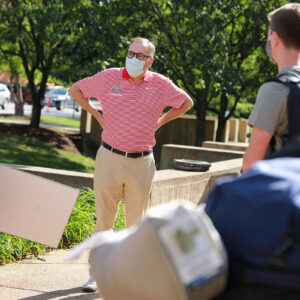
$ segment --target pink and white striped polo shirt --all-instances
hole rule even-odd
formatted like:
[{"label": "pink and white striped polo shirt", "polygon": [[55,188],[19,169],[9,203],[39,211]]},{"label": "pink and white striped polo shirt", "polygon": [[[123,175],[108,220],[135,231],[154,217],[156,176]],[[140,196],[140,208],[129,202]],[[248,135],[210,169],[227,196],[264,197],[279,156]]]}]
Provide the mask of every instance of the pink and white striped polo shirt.
[{"label": "pink and white striped polo shirt", "polygon": [[125,151],[138,152],[147,150],[151,148],[155,145],[155,129],[159,118],[165,107],[170,106],[176,108],[180,107],[188,96],[184,91],[173,84],[171,80],[158,73],[147,71],[145,77],[136,85],[128,74],[126,68],[112,68],[100,72],[90,77],[85,78],[79,81],[78,84],[83,94],[86,98],[94,97],[100,101],[102,107],[104,122],[104,129],[102,135],[102,139],[108,144],[117,149]]}]

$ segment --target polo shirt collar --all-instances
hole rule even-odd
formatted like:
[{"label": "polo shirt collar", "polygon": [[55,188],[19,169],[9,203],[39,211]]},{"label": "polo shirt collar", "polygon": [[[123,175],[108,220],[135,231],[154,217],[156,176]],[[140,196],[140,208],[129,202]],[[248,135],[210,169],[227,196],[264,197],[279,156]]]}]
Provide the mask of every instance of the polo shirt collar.
[{"label": "polo shirt collar", "polygon": [[[122,73],[122,78],[126,79],[130,79],[131,78],[127,71],[125,67],[124,66]],[[147,70],[145,75],[143,79],[145,81],[150,81],[152,77],[151,74],[151,72]]]}]

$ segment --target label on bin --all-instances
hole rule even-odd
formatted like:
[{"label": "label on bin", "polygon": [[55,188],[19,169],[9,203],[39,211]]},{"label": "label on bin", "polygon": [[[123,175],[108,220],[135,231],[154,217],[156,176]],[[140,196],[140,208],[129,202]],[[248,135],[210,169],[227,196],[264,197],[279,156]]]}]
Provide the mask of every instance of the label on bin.
[{"label": "label on bin", "polygon": [[199,216],[192,214],[181,218],[180,222],[178,219],[160,228],[158,233],[163,244],[169,253],[180,278],[184,285],[191,287],[202,283],[218,274],[223,265],[223,259],[221,255],[214,246],[213,242],[209,236],[207,231]]}]

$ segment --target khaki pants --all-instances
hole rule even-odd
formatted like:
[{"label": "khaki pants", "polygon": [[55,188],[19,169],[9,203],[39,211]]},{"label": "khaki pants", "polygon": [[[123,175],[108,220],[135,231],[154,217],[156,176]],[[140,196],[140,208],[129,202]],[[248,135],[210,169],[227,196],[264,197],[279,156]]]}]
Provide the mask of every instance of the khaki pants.
[{"label": "khaki pants", "polygon": [[120,201],[124,198],[124,209],[126,228],[136,223],[146,210],[148,206],[151,187],[155,171],[155,162],[153,157],[153,153],[147,156],[136,158],[129,158],[112,152],[101,146],[97,153],[95,164],[94,186],[95,200],[95,207],[97,219],[95,232],[113,229],[113,225],[116,217]]}]

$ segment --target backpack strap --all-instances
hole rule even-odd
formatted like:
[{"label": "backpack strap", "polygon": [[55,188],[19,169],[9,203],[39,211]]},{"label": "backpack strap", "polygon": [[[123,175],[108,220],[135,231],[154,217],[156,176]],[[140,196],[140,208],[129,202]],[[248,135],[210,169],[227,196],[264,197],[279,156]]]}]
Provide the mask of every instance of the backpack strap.
[{"label": "backpack strap", "polygon": [[[283,74],[276,76],[266,80],[264,83],[268,82],[272,82],[273,81],[278,82],[285,85],[288,85],[296,83],[300,83],[300,76],[294,75],[287,76],[286,74]],[[288,77],[286,78],[281,78],[283,77]]]},{"label": "backpack strap", "polygon": [[277,77],[273,77],[264,81],[264,83],[271,82],[276,82],[286,85],[288,84],[279,79],[279,76],[275,76]]},{"label": "backpack strap", "polygon": [[288,113],[289,135],[289,139],[293,138],[294,137],[299,134],[300,134],[300,122],[299,118],[300,112],[300,77],[294,76],[292,76],[287,79],[283,80],[288,84],[290,90],[288,98]]},{"label": "backpack strap", "polygon": [[[277,82],[283,84],[289,88],[288,103],[287,102],[288,110],[288,119],[289,129],[288,140],[300,133],[300,123],[299,119],[300,109],[300,76],[292,75],[285,78],[280,78],[288,76],[285,73],[280,75],[269,79],[263,83],[270,82]],[[270,144],[271,152],[275,152],[275,139],[273,135]]]}]

